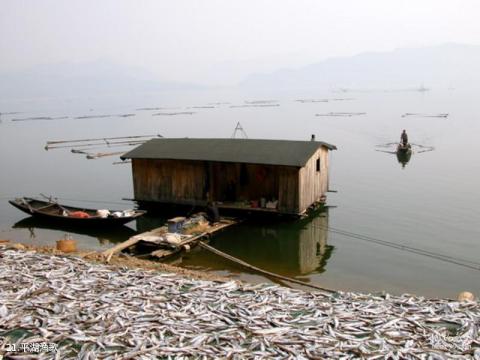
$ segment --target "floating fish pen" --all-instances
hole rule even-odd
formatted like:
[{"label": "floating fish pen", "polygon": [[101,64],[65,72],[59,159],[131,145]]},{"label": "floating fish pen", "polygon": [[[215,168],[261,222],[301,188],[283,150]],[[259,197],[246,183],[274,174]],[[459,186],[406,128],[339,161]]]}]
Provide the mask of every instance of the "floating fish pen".
[{"label": "floating fish pen", "polygon": [[325,200],[329,181],[329,151],[337,148],[333,145],[324,142],[312,141],[265,140],[244,139],[152,139],[124,155],[121,159],[132,159],[134,200],[144,205],[175,204],[191,206],[204,206],[210,201],[215,201],[218,208],[247,212],[283,214],[298,216],[306,212],[309,207]]}]

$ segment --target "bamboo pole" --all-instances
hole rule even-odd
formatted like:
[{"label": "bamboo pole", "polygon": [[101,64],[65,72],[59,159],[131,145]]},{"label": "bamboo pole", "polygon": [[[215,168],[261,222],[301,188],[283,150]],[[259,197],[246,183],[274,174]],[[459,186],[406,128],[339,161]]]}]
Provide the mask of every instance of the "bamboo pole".
[{"label": "bamboo pole", "polygon": [[112,147],[116,145],[131,145],[131,146],[145,143],[145,142],[149,140],[137,140],[133,141],[127,141],[105,142],[101,142],[82,144],[61,145],[57,146],[46,146],[44,150],[55,149],[65,148],[80,147],[99,146],[104,147],[104,146],[108,147]]},{"label": "bamboo pole", "polygon": [[118,144],[106,146],[104,145],[94,145],[91,147],[89,147],[82,149],[75,148],[70,150],[73,153],[85,154],[89,154],[92,153],[87,151],[92,150],[96,150],[106,148],[123,147],[130,146],[134,146],[145,143],[142,141],[138,141],[140,142],[129,142],[125,144]]},{"label": "bamboo pole", "polygon": [[59,201],[54,201],[51,196],[48,197],[42,193],[40,193],[41,196],[48,200],[49,200],[50,203],[58,206],[60,209],[68,214],[71,212],[69,211],[62,206],[62,205],[57,202]]},{"label": "bamboo pole", "polygon": [[89,154],[85,157],[88,159],[95,159],[103,157],[111,156],[120,155],[125,153],[125,151],[123,151],[119,152],[103,153]]},{"label": "bamboo pole", "polygon": [[320,290],[328,294],[334,293],[334,290],[324,288],[316,285],[310,284],[288,277],[277,274],[261,269],[249,264],[244,261],[222,252],[210,246],[205,243],[200,241],[199,246],[217,255],[242,266],[249,269],[265,275],[269,277],[275,278],[293,283],[299,284],[303,286],[310,287],[315,289]]},{"label": "bamboo pole", "polygon": [[123,139],[144,138],[149,137],[163,137],[162,135],[158,134],[155,134],[151,135],[145,135],[127,136],[117,137],[97,138],[87,139],[69,140],[49,141],[46,142],[47,146],[50,145],[60,144],[65,143],[80,142],[95,141],[116,140]]}]

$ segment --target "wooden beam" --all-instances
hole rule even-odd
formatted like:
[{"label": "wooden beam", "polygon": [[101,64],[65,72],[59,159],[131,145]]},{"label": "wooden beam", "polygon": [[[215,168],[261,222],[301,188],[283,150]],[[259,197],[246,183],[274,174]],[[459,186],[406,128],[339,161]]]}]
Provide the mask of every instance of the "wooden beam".
[{"label": "wooden beam", "polygon": [[107,263],[112,255],[136,244],[140,241],[147,236],[157,236],[162,233],[166,233],[168,229],[164,226],[157,228],[150,231],[135,235],[131,237],[127,240],[111,248],[104,251],[102,255],[107,258]]}]

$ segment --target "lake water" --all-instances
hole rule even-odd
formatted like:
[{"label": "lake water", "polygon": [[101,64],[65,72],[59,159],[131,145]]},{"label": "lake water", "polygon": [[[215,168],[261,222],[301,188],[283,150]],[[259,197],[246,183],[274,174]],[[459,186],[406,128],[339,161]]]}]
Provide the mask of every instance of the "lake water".
[{"label": "lake water", "polygon": [[[327,92],[284,94],[247,94],[237,91],[220,89],[191,93],[149,94],[142,96],[75,99],[39,99],[19,101],[0,100],[0,113],[21,112],[0,116],[0,239],[52,245],[69,232],[83,249],[101,249],[128,238],[135,232],[137,224],[132,223],[113,232],[85,232],[67,228],[53,229],[42,223],[31,219],[8,204],[7,200],[19,196],[45,194],[57,196],[63,203],[96,208],[131,208],[133,203],[121,199],[133,197],[130,164],[113,165],[118,156],[89,160],[84,155],[71,153],[69,149],[44,150],[46,141],[151,134],[160,134],[167,137],[230,137],[239,120],[250,138],[308,140],[315,133],[316,138],[336,145],[339,149],[331,153],[331,188],[339,192],[328,194],[329,211],[298,222],[264,223],[247,222],[222,232],[211,241],[212,245],[258,267],[322,286],[340,290],[406,292],[429,296],[453,297],[465,289],[480,295],[479,223],[480,217],[480,161],[476,158],[480,152],[480,104],[475,93],[460,89],[422,92]],[[252,281],[270,281],[197,248],[175,260],[178,265]],[[389,148],[377,146],[398,141],[402,129],[407,129],[411,142],[425,147],[415,147],[410,161],[403,167]],[[230,107],[258,100],[277,100],[279,107]],[[314,116],[332,112],[365,112],[365,115],[347,117]],[[162,219],[147,218],[138,224],[142,230],[161,224]],[[403,113],[450,114],[447,118],[412,116],[401,117]],[[42,116],[70,118],[59,120],[11,121],[17,119]],[[152,113],[194,111],[193,115],[153,116]],[[126,147],[104,148],[86,150],[92,152],[116,152],[130,149]],[[75,116],[116,115],[104,118],[73,119]],[[297,99],[328,99],[328,102],[298,102]],[[145,107],[167,107],[171,110],[136,110]],[[213,108],[192,108],[206,106],[221,102]],[[131,117],[115,116],[128,113],[136,114]]]}]

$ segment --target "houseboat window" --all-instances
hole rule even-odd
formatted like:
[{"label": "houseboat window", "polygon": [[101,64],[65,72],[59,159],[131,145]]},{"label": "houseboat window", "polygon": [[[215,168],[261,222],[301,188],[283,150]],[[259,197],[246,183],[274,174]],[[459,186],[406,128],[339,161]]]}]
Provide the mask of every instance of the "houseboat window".
[{"label": "houseboat window", "polygon": [[320,159],[319,157],[316,161],[316,171],[319,172],[320,172]]}]

